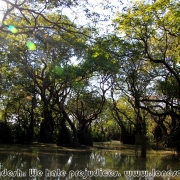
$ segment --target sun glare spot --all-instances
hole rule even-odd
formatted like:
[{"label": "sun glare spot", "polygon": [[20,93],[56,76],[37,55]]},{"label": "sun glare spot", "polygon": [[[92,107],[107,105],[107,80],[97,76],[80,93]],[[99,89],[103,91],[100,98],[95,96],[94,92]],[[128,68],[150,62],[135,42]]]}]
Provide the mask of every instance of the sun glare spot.
[{"label": "sun glare spot", "polygon": [[9,25],[8,28],[8,30],[14,34],[18,32],[17,28],[15,26],[11,25]]},{"label": "sun glare spot", "polygon": [[36,46],[33,42],[29,41],[28,40],[27,45],[28,49],[31,50],[36,50]]}]

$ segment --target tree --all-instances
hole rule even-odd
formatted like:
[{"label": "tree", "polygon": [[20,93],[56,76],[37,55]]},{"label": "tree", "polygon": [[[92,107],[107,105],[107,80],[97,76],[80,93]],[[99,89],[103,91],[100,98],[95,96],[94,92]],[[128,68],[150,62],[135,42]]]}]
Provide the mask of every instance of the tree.
[{"label": "tree", "polygon": [[[48,29],[49,24],[45,23],[43,18],[39,18],[39,25],[44,23],[44,27],[40,28],[30,37],[25,33],[9,34],[6,38],[7,41],[12,41],[12,43],[8,44],[3,50],[7,64],[7,69],[9,67],[12,78],[8,77],[8,81],[12,80],[7,88],[16,89],[21,89],[19,99],[16,98],[16,104],[21,102],[25,97],[28,102],[29,108],[20,105],[19,108],[23,108],[27,112],[21,111],[30,115],[28,131],[28,136],[30,135],[28,142],[31,142],[33,138],[34,127],[36,119],[34,112],[35,108],[37,107],[43,111],[40,116],[44,119],[41,123],[40,133],[42,142],[52,142],[54,127],[53,113],[52,111],[59,101],[60,100],[63,107],[74,79],[78,76],[72,72],[74,66],[68,65],[70,62],[72,57],[81,58],[84,50],[82,48],[86,48],[85,39],[79,32],[79,35],[72,33],[73,27],[69,26],[70,22],[67,17],[63,16],[59,19],[57,14],[52,15],[57,21],[64,21],[69,30],[62,32],[55,28]],[[15,17],[7,20],[9,25],[14,21],[13,27],[19,29]],[[24,114],[20,114],[15,110],[18,108],[14,106],[15,108],[14,114],[18,114],[18,119],[23,119]],[[59,112],[62,113],[62,107],[60,106]],[[27,46],[29,42],[34,47]],[[23,19],[18,23],[23,23]],[[22,96],[23,92],[25,96]],[[1,36],[5,35],[5,33]]]},{"label": "tree", "polygon": [[[117,33],[123,33],[123,38],[127,41],[132,44],[131,51],[132,51],[138,48],[140,49],[137,61],[142,62],[147,62],[149,65],[147,67],[151,66],[152,78],[148,88],[150,93],[145,93],[144,94],[145,90],[143,90],[143,97],[141,92],[141,95],[139,99],[137,99],[138,107],[146,110],[153,115],[162,116],[172,116],[172,124],[175,124],[174,132],[179,132],[179,120],[178,122],[179,114],[179,91],[180,85],[178,61],[179,61],[179,37],[178,33],[179,15],[178,9],[179,5],[179,2],[162,0],[160,0],[151,4],[140,2],[132,5],[132,7],[128,8],[126,12],[122,14],[119,14],[115,22],[118,24]],[[169,89],[172,87],[176,87],[175,93]]]},{"label": "tree", "polygon": [[[100,70],[105,74],[100,84],[102,92],[93,89],[87,93],[83,92],[84,97],[80,98],[80,102],[85,106],[89,106],[89,102],[95,101],[99,106],[96,108],[90,108],[92,112],[83,117],[76,114],[79,122],[79,128],[81,132],[85,125],[86,127],[88,122],[95,119],[101,113],[103,105],[105,101],[105,94],[109,86],[107,86],[107,89],[103,86],[108,84],[108,70],[111,66],[112,62],[108,64],[104,70],[103,65],[100,61],[104,57],[102,56],[95,59],[99,62],[92,61],[92,55],[97,57],[97,54],[93,54],[87,53],[87,49],[91,44],[97,34],[96,28],[98,20],[104,21],[110,18],[106,16],[102,19],[99,14],[90,10],[94,5],[87,1],[83,2],[69,1],[55,1],[51,2],[38,0],[18,1],[3,0],[8,5],[4,10],[4,15],[2,19],[2,23],[0,28],[3,41],[5,41],[1,58],[5,58],[7,66],[4,71],[8,69],[10,75],[7,79],[8,83],[6,89],[11,90],[18,96],[14,98],[12,92],[9,96],[3,92],[4,101],[4,105],[2,109],[5,110],[4,114],[9,120],[8,114],[15,113],[18,117],[19,125],[24,127],[24,132],[28,137],[26,141],[31,142],[33,138],[35,125],[40,124],[40,135],[42,142],[52,142],[56,125],[60,127],[61,132],[67,132],[66,134],[68,137],[66,143],[70,142],[67,131],[69,127],[73,132],[75,145],[78,141],[77,136],[77,129],[71,118],[72,109],[67,106],[67,101],[70,105],[70,98],[75,99],[80,97],[77,91],[77,85],[88,83],[95,77],[97,78],[101,76]],[[64,8],[72,9],[80,6],[82,11],[88,19],[92,20],[93,24],[84,26],[80,24],[76,25],[76,15],[72,21],[64,13]],[[83,61],[76,68],[71,62],[72,58]],[[113,8],[108,1],[102,4],[106,10]],[[86,84],[86,91],[93,84]],[[85,107],[81,107],[81,115]],[[6,77],[6,73],[4,73],[2,78]],[[99,96],[95,96],[95,92],[99,94]],[[92,53],[95,50],[90,48]],[[18,88],[22,91],[17,92]],[[86,54],[90,55],[87,58]],[[10,101],[11,106],[8,105]]]},{"label": "tree", "polygon": [[70,100],[69,101],[67,107],[70,114],[74,117],[75,121],[79,121],[76,124],[79,142],[81,144],[89,145],[92,146],[93,144],[91,134],[91,127],[92,121],[97,119],[99,114],[101,114],[105,103],[106,97],[105,99],[105,94],[108,89],[109,88],[104,89],[104,87],[101,87],[101,83],[103,82],[100,82],[100,90],[94,88],[90,90],[87,89],[85,89],[89,87],[82,87],[80,90],[79,88],[74,91],[74,97]]},{"label": "tree", "polygon": [[114,119],[120,127],[121,131],[120,141],[125,144],[135,144],[135,125],[136,127],[135,120],[135,116],[133,108],[126,97],[119,99],[116,101],[112,96],[113,101],[111,106],[113,107],[111,109],[112,115]]}]

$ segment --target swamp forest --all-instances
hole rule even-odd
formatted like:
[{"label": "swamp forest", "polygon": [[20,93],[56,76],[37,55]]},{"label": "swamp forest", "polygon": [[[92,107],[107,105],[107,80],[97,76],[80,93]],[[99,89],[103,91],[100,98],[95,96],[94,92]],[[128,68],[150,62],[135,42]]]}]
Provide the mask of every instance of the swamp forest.
[{"label": "swamp forest", "polygon": [[[41,145],[39,152],[44,148],[53,153],[50,164],[53,158],[57,159],[62,155],[63,162],[70,162],[78,152],[87,153],[83,157],[83,162],[87,159],[88,168],[99,156],[101,165],[96,166],[100,168],[106,158],[111,169],[111,161],[117,164],[113,168],[128,162],[131,168],[131,162],[140,161],[155,163],[148,155],[149,150],[161,150],[173,152],[172,159],[179,163],[180,147],[180,0],[142,0],[136,1],[112,0],[97,1],[81,0],[0,0],[0,159],[4,159],[3,164],[11,163],[10,170],[18,165],[12,163],[13,155],[5,155],[1,151],[9,151],[8,147],[15,148],[14,152],[19,152],[14,156],[21,161],[24,157],[19,150],[28,147],[37,155],[36,146]],[[106,155],[107,150],[112,144],[120,148],[124,152],[133,150],[134,156],[124,156],[118,163],[119,153],[113,151]],[[42,167],[42,163],[38,165],[38,157],[33,160],[34,154],[30,161],[35,163],[37,167]],[[65,165],[70,169],[77,168],[76,163],[71,166]],[[59,146],[62,150],[59,155],[56,150]],[[48,164],[44,155],[43,163]],[[134,169],[143,169],[134,165]],[[102,151],[98,151],[100,143]],[[147,163],[144,167],[151,167]],[[175,168],[180,167],[176,163]],[[91,152],[93,148],[97,150]],[[69,153],[70,148],[73,152]],[[0,161],[0,170],[2,164]]]}]

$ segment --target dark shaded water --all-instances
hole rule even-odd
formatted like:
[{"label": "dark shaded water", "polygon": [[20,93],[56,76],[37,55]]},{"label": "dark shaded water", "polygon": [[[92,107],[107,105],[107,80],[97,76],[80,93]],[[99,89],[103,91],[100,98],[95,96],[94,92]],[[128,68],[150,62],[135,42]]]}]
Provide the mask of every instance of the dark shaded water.
[{"label": "dark shaded water", "polygon": [[[175,177],[172,177],[172,174],[165,178],[159,177],[147,177],[146,179],[151,180],[158,180],[162,179],[171,180],[175,180],[180,179],[180,162],[172,159],[172,154],[165,154],[165,152],[157,153],[150,153],[146,160],[140,158],[136,158],[133,154],[133,150],[131,146],[125,148],[116,146],[114,147],[115,151],[109,148],[104,149],[88,150],[79,150],[64,148],[56,147],[52,145],[42,145],[22,146],[0,145],[0,180],[21,180],[19,179],[28,180],[60,180],[79,179],[98,180],[107,179],[118,180],[129,179],[125,176],[131,176],[130,171],[140,170],[138,171],[143,177],[142,170],[146,170],[148,173],[160,175],[161,171],[167,172],[169,169],[169,172],[173,172]],[[136,177],[130,179],[145,179],[145,178]],[[137,176],[141,176],[138,173]]]}]

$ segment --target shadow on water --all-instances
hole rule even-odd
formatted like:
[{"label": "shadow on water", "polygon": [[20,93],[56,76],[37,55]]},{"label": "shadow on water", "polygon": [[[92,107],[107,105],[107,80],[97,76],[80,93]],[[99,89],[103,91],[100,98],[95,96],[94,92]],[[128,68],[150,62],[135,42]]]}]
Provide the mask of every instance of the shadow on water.
[{"label": "shadow on water", "polygon": [[[120,180],[124,180],[128,177],[133,176],[128,179],[141,180],[146,178],[139,178],[141,177],[131,178],[136,175],[131,172],[132,171],[136,173],[138,169],[142,174],[142,170],[146,170],[147,172],[152,174],[158,172],[171,170],[172,171],[178,171],[180,168],[180,163],[172,159],[172,154],[162,151],[157,153],[152,151],[148,153],[147,159],[135,158],[134,153],[133,146],[124,145],[116,144],[114,146],[111,144],[106,144],[96,143],[94,149],[78,149],[59,147],[52,145],[45,144],[29,145],[25,146],[19,145],[14,146],[10,145],[1,145],[0,150],[0,179],[5,180],[21,180],[19,179],[28,180],[68,180],[73,179],[101,180],[105,179]],[[164,179],[161,177],[149,177],[145,179],[152,180],[159,180]],[[175,180],[180,179],[177,175],[176,177],[164,178],[166,180]],[[108,172],[112,172],[110,177],[104,177]],[[180,170],[178,175],[180,176]],[[114,175],[115,177],[111,177]]]}]

